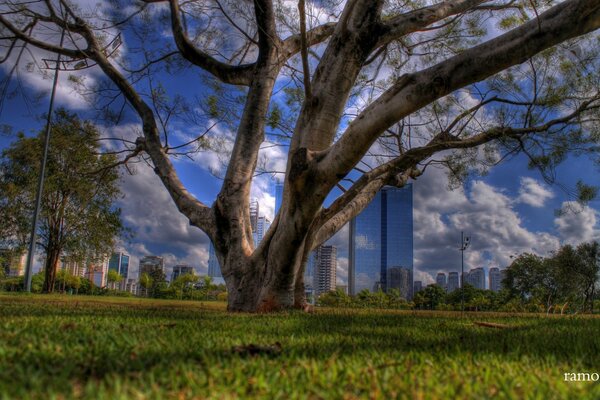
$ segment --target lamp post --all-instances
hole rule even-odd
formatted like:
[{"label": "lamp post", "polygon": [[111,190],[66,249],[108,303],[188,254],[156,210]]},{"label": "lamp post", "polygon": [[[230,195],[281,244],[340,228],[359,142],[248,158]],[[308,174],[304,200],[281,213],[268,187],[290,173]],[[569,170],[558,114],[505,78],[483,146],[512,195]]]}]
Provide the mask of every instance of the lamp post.
[{"label": "lamp post", "polygon": [[[25,275],[25,290],[31,293],[32,273],[32,267],[36,238],[36,233],[42,196],[45,171],[47,161],[50,137],[51,125],[51,121],[54,105],[55,94],[58,81],[59,71],[59,67],[61,60],[60,52],[57,56],[49,107],[46,124],[45,133],[44,146],[37,191],[31,231],[30,236],[29,250],[27,259]],[[62,47],[65,34],[64,28],[61,33],[60,47]]]},{"label": "lamp post", "polygon": [[[69,71],[73,71],[85,69],[93,67],[95,64],[91,63],[85,58],[71,58],[61,59],[61,54],[58,53],[56,60],[43,59],[46,69],[50,69],[54,70],[54,76],[47,119],[46,123],[44,148],[38,184],[38,188],[30,236],[29,250],[27,260],[25,274],[25,291],[30,292],[31,290],[33,257],[35,249],[36,235],[42,196],[45,171],[47,161],[50,138],[51,127],[55,96],[58,80],[60,70]],[[122,43],[121,34],[118,34],[102,51],[107,58],[111,57],[118,50]],[[63,47],[65,35],[64,27],[61,32],[60,44],[59,47]]]},{"label": "lamp post", "polygon": [[466,236],[465,237],[464,232],[461,231],[461,245],[460,249],[461,253],[461,275],[460,279],[461,289],[461,313],[464,313],[464,251],[466,250],[470,243],[470,236]]}]

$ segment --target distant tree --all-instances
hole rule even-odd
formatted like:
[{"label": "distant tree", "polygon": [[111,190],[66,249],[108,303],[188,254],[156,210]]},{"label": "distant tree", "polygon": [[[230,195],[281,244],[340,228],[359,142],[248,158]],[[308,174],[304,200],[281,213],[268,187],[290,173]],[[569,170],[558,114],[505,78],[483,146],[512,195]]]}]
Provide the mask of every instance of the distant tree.
[{"label": "distant tree", "polygon": [[594,299],[596,295],[596,290],[600,276],[600,244],[596,242],[580,244],[577,248],[577,252],[581,261],[577,264],[577,273],[579,277],[584,298],[584,302],[583,309],[592,313],[594,310]]},{"label": "distant tree", "polygon": [[413,300],[417,308],[433,310],[437,309],[439,305],[443,304],[445,301],[446,294],[445,290],[436,284],[428,285],[428,286],[420,291],[415,295]]},{"label": "distant tree", "polygon": [[183,274],[178,276],[175,280],[170,283],[170,287],[174,289],[176,297],[180,299],[183,299],[185,293],[190,291],[192,287],[193,283],[199,282],[199,277],[192,272],[192,273]]},{"label": "distant tree", "polygon": [[321,306],[336,307],[346,307],[352,305],[353,300],[345,291],[341,290],[334,290],[336,291],[331,291],[321,294],[317,300],[317,304]]},{"label": "distant tree", "polygon": [[166,275],[162,268],[151,268],[148,273],[151,283],[149,289],[149,297],[160,297],[163,291],[167,288],[167,284]]},{"label": "distant tree", "polygon": [[[113,202],[121,195],[118,184],[119,176],[113,167],[116,158],[111,155],[99,155],[99,131],[90,123],[81,121],[74,115],[61,110],[54,115],[42,202],[38,243],[45,252],[45,270],[44,292],[53,292],[58,262],[63,252],[83,259],[89,254],[106,254],[113,247],[115,238],[124,232],[120,217],[120,210],[114,207]],[[4,240],[17,240],[22,247],[28,235],[40,168],[40,162],[44,139],[41,131],[36,137],[27,137],[21,134],[16,141],[3,151],[0,160],[0,217],[10,228],[10,236],[3,236]],[[7,235],[6,229],[2,234]]]},{"label": "distant tree", "polygon": [[107,278],[107,284],[108,282],[111,289],[115,289],[115,284],[121,283],[123,279],[124,279],[122,275],[121,275],[115,270],[111,269],[108,271]]},{"label": "distant tree", "polygon": [[145,296],[149,296],[150,291],[150,287],[151,289],[153,283],[152,278],[148,273],[145,272],[140,275],[139,281],[139,285],[144,289],[144,292]]}]

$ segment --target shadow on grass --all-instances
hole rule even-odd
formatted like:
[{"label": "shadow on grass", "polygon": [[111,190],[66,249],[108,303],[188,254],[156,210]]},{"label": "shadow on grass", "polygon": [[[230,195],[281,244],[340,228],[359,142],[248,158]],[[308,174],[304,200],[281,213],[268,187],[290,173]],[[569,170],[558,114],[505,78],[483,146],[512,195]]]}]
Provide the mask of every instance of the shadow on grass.
[{"label": "shadow on grass", "polygon": [[[113,377],[143,381],[163,371],[186,368],[207,376],[215,369],[225,370],[234,366],[259,364],[268,361],[285,364],[297,360],[315,360],[324,364],[330,358],[358,357],[377,362],[382,356],[399,359],[409,353],[425,354],[438,361],[469,355],[473,357],[492,355],[502,360],[537,359],[541,362],[559,362],[593,368],[600,364],[600,320],[581,318],[482,318],[515,326],[509,329],[497,329],[474,326],[470,318],[443,316],[364,312],[301,314],[297,313],[265,315],[228,314],[210,309],[196,308],[189,310],[151,305],[133,308],[101,304],[61,307],[53,305],[14,303],[0,309],[0,364],[11,366],[0,370],[0,391],[16,397],[28,390],[45,390],[55,393],[70,394],[73,382],[97,381],[109,385]],[[244,344],[269,345],[279,341],[284,349],[280,355],[243,356],[233,351],[234,346]]]}]

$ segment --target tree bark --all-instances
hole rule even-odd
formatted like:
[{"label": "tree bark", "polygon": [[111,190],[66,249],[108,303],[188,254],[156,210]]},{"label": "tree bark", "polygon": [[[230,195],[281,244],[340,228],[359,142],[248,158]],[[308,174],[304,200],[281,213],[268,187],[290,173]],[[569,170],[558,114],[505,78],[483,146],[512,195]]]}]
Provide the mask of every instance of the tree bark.
[{"label": "tree bark", "polygon": [[48,249],[45,264],[45,278],[43,288],[43,293],[52,293],[54,290],[56,275],[57,268],[60,255],[60,249],[52,248]]}]

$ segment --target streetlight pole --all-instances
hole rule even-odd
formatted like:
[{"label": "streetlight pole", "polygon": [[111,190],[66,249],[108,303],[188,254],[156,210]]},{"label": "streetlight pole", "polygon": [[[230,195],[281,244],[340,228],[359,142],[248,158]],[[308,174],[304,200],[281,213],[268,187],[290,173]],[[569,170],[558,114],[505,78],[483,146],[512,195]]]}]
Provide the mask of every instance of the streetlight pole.
[{"label": "streetlight pole", "polygon": [[[34,254],[35,250],[36,234],[39,216],[39,211],[41,207],[42,192],[49,147],[51,127],[51,122],[54,106],[54,99],[58,81],[59,71],[59,67],[61,60],[61,54],[59,53],[57,57],[48,113],[46,123],[44,147],[41,165],[35,206],[30,236],[29,250],[27,259],[25,275],[25,289],[27,292],[31,292],[32,275],[32,267]],[[60,43],[60,47],[62,47],[64,42],[65,30],[62,28]]]},{"label": "streetlight pole", "polygon": [[460,249],[461,253],[461,275],[460,279],[461,291],[461,313],[464,313],[464,252],[467,248],[469,246],[470,240],[470,236],[465,236],[463,231],[461,231],[461,245]]}]

